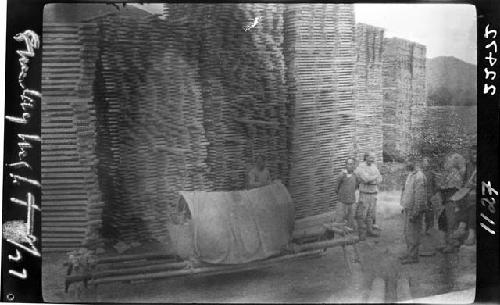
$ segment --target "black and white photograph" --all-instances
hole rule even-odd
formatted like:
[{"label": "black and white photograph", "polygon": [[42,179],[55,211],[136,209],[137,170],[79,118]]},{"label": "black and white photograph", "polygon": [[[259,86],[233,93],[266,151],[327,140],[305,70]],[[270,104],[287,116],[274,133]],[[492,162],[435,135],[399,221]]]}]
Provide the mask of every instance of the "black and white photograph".
[{"label": "black and white photograph", "polygon": [[44,302],[191,303],[472,303],[475,297],[477,250],[476,197],[477,111],[477,19],[475,6],[466,4],[223,3],[52,3],[44,6],[41,39],[41,220],[42,290]]}]

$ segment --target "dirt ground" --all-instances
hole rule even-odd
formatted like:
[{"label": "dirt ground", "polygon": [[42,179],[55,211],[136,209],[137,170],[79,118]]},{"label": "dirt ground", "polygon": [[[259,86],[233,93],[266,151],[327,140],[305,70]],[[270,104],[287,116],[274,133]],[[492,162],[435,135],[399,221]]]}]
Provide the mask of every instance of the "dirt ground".
[{"label": "dirt ground", "polygon": [[[415,299],[455,291],[459,291],[475,287],[476,261],[476,247],[462,247],[459,253],[447,255],[437,252],[432,256],[421,257],[420,263],[412,265],[401,265],[397,257],[404,251],[405,247],[402,232],[402,217],[399,205],[399,191],[379,193],[377,222],[382,229],[380,238],[372,238],[358,244],[361,271],[350,273],[345,263],[341,247],[330,249],[320,257],[303,259],[277,265],[263,269],[223,275],[199,276],[131,283],[111,283],[84,291],[79,301],[88,302],[208,302],[261,303],[276,302],[299,303],[357,303],[367,301],[373,279],[377,277],[385,279],[385,302],[396,302],[396,283],[399,278],[409,279],[411,295]],[[64,254],[48,254],[43,256],[43,291],[45,302],[76,302],[74,291],[64,293]],[[432,229],[431,236],[426,236],[422,246],[424,250],[432,249],[442,241],[442,233]],[[472,296],[466,302],[474,300]]]}]

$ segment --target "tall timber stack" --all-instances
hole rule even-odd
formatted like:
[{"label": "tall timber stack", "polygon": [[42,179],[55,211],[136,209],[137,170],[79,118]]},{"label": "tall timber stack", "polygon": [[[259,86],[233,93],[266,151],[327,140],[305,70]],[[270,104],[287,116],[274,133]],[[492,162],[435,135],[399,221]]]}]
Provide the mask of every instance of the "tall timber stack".
[{"label": "tall timber stack", "polygon": [[166,224],[176,212],[175,207],[179,198],[178,191],[185,190],[206,189],[206,141],[202,124],[201,84],[197,81],[197,63],[186,56],[185,44],[177,32],[170,31],[162,21],[156,18],[134,18],[111,15],[96,19],[99,30],[99,57],[97,62],[98,72],[96,76],[96,108],[98,117],[99,171],[106,203],[103,215],[104,229],[108,236],[127,241],[164,237],[167,233]]},{"label": "tall timber stack", "polygon": [[383,64],[384,119],[384,154],[388,155],[390,158],[401,159],[412,153],[412,146],[415,140],[418,136],[414,130],[418,130],[421,125],[422,116],[426,106],[426,47],[417,43],[398,38],[386,38],[384,41]]},{"label": "tall timber stack", "polygon": [[365,24],[358,23],[356,26],[356,44],[355,87],[354,94],[356,119],[355,148],[356,157],[360,160],[365,152],[371,152],[375,153],[377,162],[383,162],[383,157],[382,153],[383,147],[383,101],[382,78],[382,57],[384,37],[384,29]]},{"label": "tall timber stack", "polygon": [[345,159],[353,153],[352,141],[355,128],[355,108],[353,95],[355,50],[354,41],[354,13],[352,5],[342,4],[310,4],[304,5],[292,4],[285,7],[285,58],[289,95],[294,110],[291,153],[291,170],[289,188],[296,205],[296,216],[300,218],[329,212],[335,207],[336,198],[332,186],[338,173],[342,169]]},{"label": "tall timber stack", "polygon": [[94,24],[62,23],[45,23],[43,27],[42,92],[42,164],[42,225],[43,251],[64,251],[77,248],[84,244],[94,244],[99,241],[98,234],[102,224],[101,215],[103,204],[96,171],[95,112],[92,101],[93,97],[92,85],[94,72],[94,63],[97,55],[96,42],[96,28]]},{"label": "tall timber stack", "polygon": [[[227,4],[221,5],[168,4],[168,10],[171,17],[166,19],[173,24],[179,23],[179,19],[200,21],[191,23],[187,30],[199,34],[197,44],[199,54],[193,55],[199,59],[199,73],[203,88],[204,126],[209,144],[207,163],[210,169],[209,179],[214,182],[214,190],[233,190],[245,187],[246,174],[256,155],[262,155],[266,158],[272,177],[282,179],[285,183],[288,179],[288,131],[289,104],[287,101],[282,50],[281,50],[283,19],[280,12],[280,6],[271,4]],[[264,18],[253,28],[247,30],[243,29],[259,16]],[[177,21],[175,16],[181,16]]]},{"label": "tall timber stack", "polygon": [[[353,141],[356,137],[356,110],[368,112],[369,103],[357,106],[354,101],[356,58],[354,14],[352,5],[336,4],[281,5],[271,4],[172,4],[164,5],[167,18],[122,16],[118,13],[98,17],[79,25],[54,24],[44,28],[42,154],[44,247],[61,250],[79,246],[97,239],[99,230],[107,237],[128,241],[163,238],[168,235],[167,224],[175,219],[180,190],[234,190],[244,188],[249,167],[257,155],[264,155],[273,178],[280,179],[288,186],[296,205],[297,219],[328,212],[334,208],[336,199],[332,186],[347,157],[356,153]],[[371,53],[367,51],[357,69],[366,68],[375,73],[379,66],[370,67]],[[378,94],[370,82],[358,98],[367,99]],[[378,34],[370,32],[375,39],[373,50],[378,46]],[[381,58],[374,55],[374,63]]]},{"label": "tall timber stack", "polygon": [[[286,181],[288,176],[288,160],[289,106],[287,101],[281,45],[282,20],[278,8],[271,5],[188,5],[179,4],[171,10],[174,17],[164,21],[156,18],[143,19],[109,16],[97,20],[100,30],[97,97],[96,102],[98,118],[99,166],[107,203],[103,217],[105,231],[124,240],[165,236],[168,222],[176,212],[179,190],[232,190],[245,188],[247,170],[257,154],[265,155],[272,176]],[[252,21],[256,14],[263,14],[265,20],[258,26],[246,32],[243,27]]]}]

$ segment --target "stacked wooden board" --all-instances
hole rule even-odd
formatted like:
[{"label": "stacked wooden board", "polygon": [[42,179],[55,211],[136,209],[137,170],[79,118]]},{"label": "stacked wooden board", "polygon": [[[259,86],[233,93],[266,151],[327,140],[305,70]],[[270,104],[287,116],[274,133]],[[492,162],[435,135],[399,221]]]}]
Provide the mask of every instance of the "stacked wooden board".
[{"label": "stacked wooden board", "polygon": [[48,96],[66,96],[74,94],[80,78],[80,57],[81,45],[79,37],[79,24],[49,23],[43,23],[43,42],[42,46],[43,50],[42,69],[42,85],[43,95]]},{"label": "stacked wooden board", "polygon": [[[174,221],[179,190],[233,190],[245,187],[247,171],[257,155],[264,155],[273,178],[281,179],[289,188],[297,208],[297,219],[332,211],[336,201],[332,186],[347,157],[356,155],[357,112],[368,114],[376,105],[369,98],[377,96],[376,79],[355,96],[355,81],[379,70],[380,54],[376,55],[382,37],[378,31],[368,32],[367,52],[358,51],[361,61],[355,67],[356,53],[353,5],[197,4],[168,4],[166,19],[125,17],[115,14],[99,17],[89,23],[77,25],[70,36],[72,49],[79,49],[78,62],[71,63],[69,76],[78,77],[60,90],[53,81],[44,87],[63,99],[45,102],[58,113],[45,115],[44,136],[53,134],[74,146],[61,148],[75,167],[64,183],[79,183],[81,188],[63,189],[74,197],[76,209],[63,208],[64,213],[52,214],[63,219],[43,229],[48,235],[59,231],[58,223],[81,219],[71,225],[75,232],[71,245],[77,247],[86,236],[89,241],[102,226],[104,235],[127,241],[166,237],[167,222]],[[71,115],[71,123],[49,120],[52,115]],[[51,167],[47,158],[55,148],[46,145],[43,155],[45,168]],[[49,81],[58,77],[48,72],[43,75]],[[370,70],[364,74],[354,74],[361,68]],[[244,29],[258,17],[255,27]],[[62,249],[55,241],[50,247]],[[58,64],[51,69],[61,73]],[[50,130],[55,123],[60,130]],[[376,146],[374,137],[369,148]],[[53,31],[64,29],[54,25]],[[48,173],[43,179],[52,179]]]},{"label": "stacked wooden board", "polygon": [[335,207],[336,198],[333,187],[336,177],[344,166],[346,158],[354,153],[352,141],[355,135],[355,109],[353,92],[355,51],[354,38],[354,13],[352,5],[340,4],[310,4],[304,5],[295,4],[286,6],[284,15],[285,57],[289,95],[293,106],[293,115],[291,157],[291,169],[289,189],[295,202],[297,219],[330,211]]},{"label": "stacked wooden board", "polygon": [[356,26],[356,49],[355,80],[355,86],[354,95],[356,120],[355,147],[356,157],[361,160],[365,152],[373,152],[376,157],[376,161],[380,163],[383,161],[382,151],[383,147],[383,102],[382,79],[382,58],[384,35],[384,29],[364,24],[358,23]]},{"label": "stacked wooden board", "polygon": [[[98,150],[99,170],[107,202],[103,217],[104,231],[123,240],[158,238],[166,234],[167,224],[175,216],[179,190],[233,190],[245,187],[247,169],[257,154],[265,155],[272,176],[286,181],[288,168],[288,107],[285,90],[283,57],[280,48],[280,36],[279,10],[268,5],[189,5],[190,9],[184,9],[185,4],[178,4],[177,19],[162,20],[153,18],[136,19],[110,15],[96,20],[100,30],[98,71],[96,92],[98,142],[102,143]],[[245,31],[243,27],[252,21],[256,12],[265,16],[263,24],[251,31]]]},{"label": "stacked wooden board", "polygon": [[[189,31],[199,33],[198,47],[200,53],[192,55],[199,59],[199,71],[203,86],[203,101],[205,117],[204,125],[209,143],[207,162],[210,168],[210,180],[214,182],[214,190],[233,190],[245,187],[246,175],[256,155],[263,155],[267,160],[267,164],[272,176],[287,181],[288,175],[288,162],[287,158],[288,106],[285,87],[283,57],[280,47],[282,39],[282,18],[280,12],[280,6],[268,4],[228,4],[222,5],[196,4],[168,4],[170,16],[178,16],[182,20],[201,20],[190,24]],[[262,17],[261,21],[253,28],[245,31],[244,27],[253,22],[256,17]],[[167,18],[173,25],[180,21]]]},{"label": "stacked wooden board", "polygon": [[[83,244],[90,244],[98,242],[97,233],[101,225],[100,215],[103,203],[100,195],[95,167],[97,160],[95,156],[95,119],[92,108],[92,82],[96,51],[95,47],[96,29],[92,24],[81,24],[45,23],[43,27],[42,88],[42,165],[42,225],[43,251],[55,251],[76,249]],[[81,40],[82,33],[86,33],[87,40]]]},{"label": "stacked wooden board", "polygon": [[418,136],[415,130],[421,126],[422,111],[424,111],[426,106],[426,47],[417,43],[398,38],[386,38],[384,41],[383,64],[384,119],[384,153],[394,158],[405,158],[408,154],[412,153],[412,147],[416,137]]},{"label": "stacked wooden board", "polygon": [[96,81],[100,85],[96,87],[97,139],[101,144],[98,148],[99,172],[106,203],[103,215],[104,235],[126,241],[165,237],[167,233],[166,225],[175,214],[179,190],[203,189],[205,184],[206,160],[206,141],[202,124],[201,88],[195,74],[197,70],[195,62],[187,60],[183,53],[183,42],[166,28],[164,23],[155,18],[135,18],[110,15],[96,19],[99,29],[99,54]]}]

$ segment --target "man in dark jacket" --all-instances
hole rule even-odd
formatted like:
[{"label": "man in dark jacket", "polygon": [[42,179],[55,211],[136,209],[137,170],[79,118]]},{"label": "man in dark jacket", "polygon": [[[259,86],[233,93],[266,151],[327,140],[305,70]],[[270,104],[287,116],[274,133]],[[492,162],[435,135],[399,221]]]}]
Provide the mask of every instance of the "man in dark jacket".
[{"label": "man in dark jacket", "polygon": [[347,225],[351,228],[356,228],[354,219],[354,215],[353,206],[355,202],[355,191],[357,186],[357,182],[356,177],[354,174],[355,162],[353,158],[348,158],[346,161],[346,168],[341,171],[337,178],[336,182],[335,191],[338,197],[340,203],[336,211],[336,222],[342,222],[347,221]]},{"label": "man in dark jacket", "polygon": [[453,232],[448,240],[443,252],[448,253],[457,252],[461,244],[470,245],[475,244],[476,216],[476,149],[473,147],[466,166],[466,180],[463,187],[452,196],[451,199],[455,205],[456,225]]},{"label": "man in dark jacket", "polygon": [[432,198],[436,192],[437,187],[436,186],[436,181],[434,172],[433,172],[431,163],[429,157],[424,157],[422,161],[422,170],[425,176],[426,180],[427,202],[427,208],[424,213],[424,226],[425,232],[428,236],[430,229],[434,227],[434,223],[435,219],[434,212],[431,201],[431,197]]},{"label": "man in dark jacket", "polygon": [[446,156],[444,164],[444,171],[439,182],[441,196],[443,200],[444,207],[443,211],[446,225],[443,227],[445,234],[445,245],[439,246],[437,250],[448,252],[452,250],[451,248],[446,246],[453,243],[452,235],[458,224],[456,216],[456,204],[452,201],[452,196],[463,187],[465,173],[466,171],[466,161],[464,157],[457,153],[451,153]]}]

